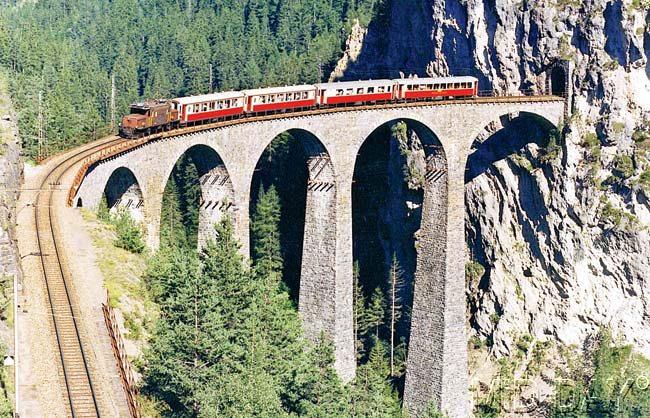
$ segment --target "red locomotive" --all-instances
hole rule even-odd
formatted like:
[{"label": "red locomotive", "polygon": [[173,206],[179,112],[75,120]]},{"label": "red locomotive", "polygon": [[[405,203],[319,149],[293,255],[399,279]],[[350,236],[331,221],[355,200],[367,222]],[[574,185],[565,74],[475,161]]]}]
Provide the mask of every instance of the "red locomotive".
[{"label": "red locomotive", "polygon": [[225,92],[140,103],[131,106],[131,114],[124,117],[120,126],[120,135],[126,138],[135,138],[156,132],[194,124],[212,122],[254,114],[263,114],[269,112],[286,112],[343,105],[435,100],[476,97],[478,93],[478,80],[473,77],[440,77],[438,78],[417,78],[339,82],[245,90],[241,92]]}]

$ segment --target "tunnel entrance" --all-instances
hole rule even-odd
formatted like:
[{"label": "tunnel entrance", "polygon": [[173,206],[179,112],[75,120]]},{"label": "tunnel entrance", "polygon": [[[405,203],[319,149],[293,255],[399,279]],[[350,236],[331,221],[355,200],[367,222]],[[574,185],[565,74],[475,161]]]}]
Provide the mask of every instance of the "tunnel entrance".
[{"label": "tunnel entrance", "polygon": [[566,96],[567,79],[567,75],[565,69],[559,65],[555,65],[551,71],[551,94],[554,95],[563,97]]}]

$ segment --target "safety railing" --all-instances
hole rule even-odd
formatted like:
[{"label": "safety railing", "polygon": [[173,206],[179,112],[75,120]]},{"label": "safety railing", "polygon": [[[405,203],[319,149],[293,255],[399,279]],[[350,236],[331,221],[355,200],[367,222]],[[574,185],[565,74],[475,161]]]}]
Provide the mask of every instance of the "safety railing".
[{"label": "safety railing", "polygon": [[[205,125],[195,125],[155,134],[136,139],[126,140],[98,151],[85,159],[82,166],[76,175],[68,192],[67,205],[72,206],[75,197],[89,168],[94,164],[138,147],[150,141],[212,128],[216,124],[207,124]],[[515,101],[548,100],[554,96],[564,97],[561,95],[551,95],[549,91],[541,92],[530,89],[514,93],[503,94],[494,90],[479,90],[475,100],[483,101],[492,98],[496,101],[510,100]],[[297,112],[293,114],[310,114],[316,112],[333,112],[343,110],[347,108],[361,109],[371,106],[377,108],[400,105],[406,105],[411,102],[401,101],[388,102],[375,105],[347,103],[342,106],[322,109],[313,109],[309,111]],[[292,112],[284,112],[279,114],[248,117],[241,119],[234,119],[221,122],[231,124],[248,122],[267,119],[271,117],[290,117]],[[419,103],[410,103],[414,105],[429,105],[435,102],[427,101]],[[457,100],[470,102],[472,97],[459,98]],[[435,103],[444,104],[450,101],[440,100]]]},{"label": "safety railing", "polygon": [[128,360],[125,349],[123,340],[115,315],[113,308],[109,305],[109,296],[107,291],[107,296],[106,303],[102,303],[102,308],[106,325],[109,335],[118,370],[120,375],[121,383],[125,393],[130,414],[132,418],[141,418],[137,403],[138,389],[131,366]]}]

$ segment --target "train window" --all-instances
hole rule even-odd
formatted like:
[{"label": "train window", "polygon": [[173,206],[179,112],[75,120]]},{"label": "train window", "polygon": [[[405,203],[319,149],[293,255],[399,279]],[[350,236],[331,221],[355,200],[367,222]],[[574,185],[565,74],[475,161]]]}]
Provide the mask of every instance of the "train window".
[{"label": "train window", "polygon": [[337,89],[336,92],[336,96],[342,96],[344,94],[344,90],[340,89]]},{"label": "train window", "polygon": [[308,99],[309,97],[309,92],[303,92],[302,94],[302,98],[304,99]]},{"label": "train window", "polygon": [[387,86],[387,90],[385,91],[390,92],[391,92],[392,88],[392,86]]},{"label": "train window", "polygon": [[350,88],[346,90],[346,95],[353,95],[354,93],[354,89],[352,88]]},{"label": "train window", "polygon": [[368,87],[367,92],[369,94],[375,93],[374,92],[374,87]]},{"label": "train window", "polygon": [[378,86],[377,91],[379,93],[384,93],[385,89],[385,87],[383,86]]},{"label": "train window", "polygon": [[458,89],[460,86],[460,84],[458,83],[454,83],[454,89]]},{"label": "train window", "polygon": [[431,84],[427,84],[426,87],[427,90],[431,90],[433,89],[433,85]]}]

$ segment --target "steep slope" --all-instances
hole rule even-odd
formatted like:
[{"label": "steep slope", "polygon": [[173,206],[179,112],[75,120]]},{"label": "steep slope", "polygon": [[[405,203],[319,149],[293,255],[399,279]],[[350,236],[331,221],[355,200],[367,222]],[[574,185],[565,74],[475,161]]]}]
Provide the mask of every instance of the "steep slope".
[{"label": "steep slope", "polygon": [[[650,104],[650,48],[648,1],[561,0],[549,1],[480,0],[422,1],[417,2],[387,1],[387,14],[367,29],[355,29],[339,71],[346,78],[398,76],[399,72],[438,75],[472,74],[478,77],[482,88],[504,92],[544,89],[542,71],[557,60],[568,60],[573,67],[571,113],[554,160],[536,144],[527,145],[511,156],[490,162],[488,169],[469,177],[466,185],[468,253],[486,270],[468,282],[469,319],[473,334],[491,343],[491,352],[498,357],[511,353],[522,334],[565,344],[582,344],[602,326],[610,326],[617,337],[632,343],[646,355],[650,355],[650,168],[648,159]],[[501,133],[505,138],[532,134],[528,127],[506,127]],[[478,146],[469,163],[488,159],[491,153],[486,147]]]}]

